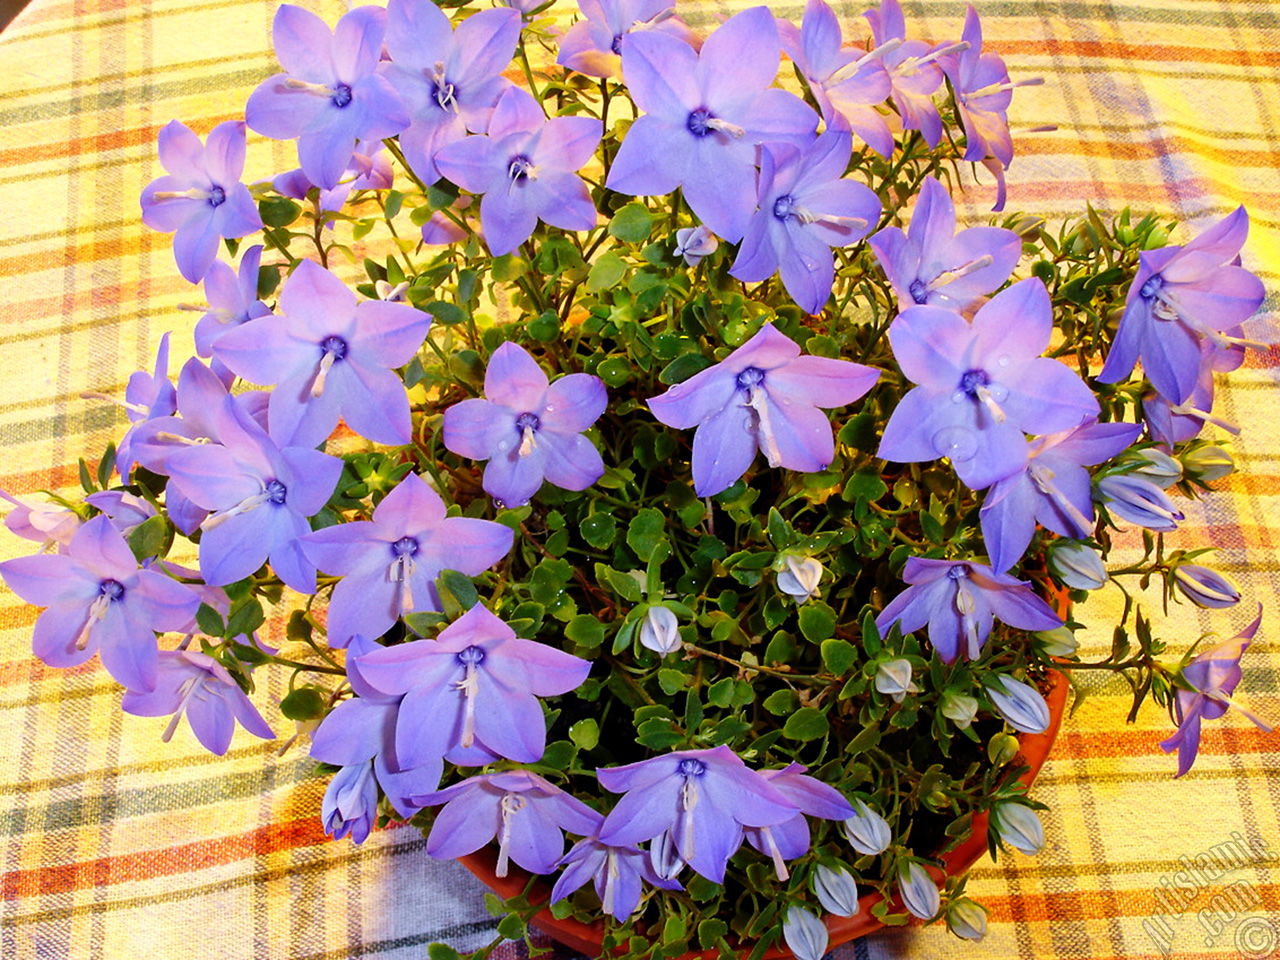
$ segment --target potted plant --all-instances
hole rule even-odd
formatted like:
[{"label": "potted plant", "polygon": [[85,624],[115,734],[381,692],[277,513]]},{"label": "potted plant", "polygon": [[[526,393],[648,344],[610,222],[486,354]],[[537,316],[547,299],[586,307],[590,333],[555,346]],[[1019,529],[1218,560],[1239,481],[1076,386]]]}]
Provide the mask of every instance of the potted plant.
[{"label": "potted plant", "polygon": [[[143,221],[173,237],[178,271],[205,289],[191,357],[171,381],[167,340],[125,393],[130,428],[82,478],[85,498],[20,504],[5,521],[15,533],[58,549],[0,565],[10,589],[44,610],[32,635],[36,655],[56,667],[100,657],[134,715],[181,717],[214,753],[225,753],[237,722],[258,737],[274,734],[250,698],[257,670],[291,671],[280,713],[297,724],[329,785],[320,811],[327,833],[361,843],[375,825],[405,819],[424,829],[430,856],[466,857],[498,887],[499,939],[519,937],[534,920],[601,955],[820,956],[831,940],[917,917],[980,938],[986,915],[964,892],[964,871],[981,850],[1038,850],[1044,835],[1026,786],[1047,752],[1075,670],[1116,670],[1172,713],[1181,775],[1194,759],[1200,724],[1232,707],[1240,660],[1259,622],[1214,648],[1168,651],[1138,602],[1127,603],[1110,658],[1081,663],[1073,640],[1091,591],[1161,580],[1165,596],[1219,609],[1241,599],[1227,579],[1160,539],[1182,519],[1174,496],[1194,496],[1232,469],[1229,453],[1206,438],[1214,375],[1239,364],[1263,286],[1237,262],[1248,229],[1244,208],[1182,245],[1156,216],[1086,217],[1055,228],[1023,214],[959,228],[951,195],[969,163],[995,175],[1001,211],[1012,147],[1004,114],[1015,86],[970,9],[955,41],[934,46],[910,37],[896,0],[868,14],[870,38],[847,38],[822,0],[793,25],[757,6],[699,38],[669,10],[638,4],[589,5],[562,36],[536,11],[396,0],[350,10],[333,27],[295,6],[280,6],[274,36],[282,71],[254,89],[244,109],[249,130],[298,143],[299,169],[244,183],[245,122],[222,123],[203,139],[176,120],[160,132],[162,175],[142,192]],[[256,634],[269,615],[287,621],[288,649],[268,648]],[[1107,566],[1115,537],[1142,539],[1139,562]]]}]

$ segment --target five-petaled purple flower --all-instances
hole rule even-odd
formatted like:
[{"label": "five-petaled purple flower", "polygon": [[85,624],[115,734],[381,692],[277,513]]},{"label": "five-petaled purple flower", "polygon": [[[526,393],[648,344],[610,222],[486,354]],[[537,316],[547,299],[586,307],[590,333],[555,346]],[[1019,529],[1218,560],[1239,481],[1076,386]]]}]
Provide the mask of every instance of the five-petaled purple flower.
[{"label": "five-petaled purple flower", "polygon": [[409,124],[409,116],[396,90],[378,70],[386,25],[386,11],[376,6],[359,6],[342,15],[332,33],[320,17],[293,4],[281,4],[273,21],[273,42],[276,56],[284,70],[259,84],[246,103],[245,114],[248,127],[273,139],[296,140],[300,166],[309,179],[323,189],[336,188],[348,166],[357,140],[379,140],[396,135]]},{"label": "five-petaled purple flower", "polygon": [[514,532],[508,527],[488,520],[446,516],[446,508],[439,495],[418,475],[410,472],[374,509],[371,520],[337,524],[306,535],[301,542],[302,550],[321,571],[343,577],[331,595],[328,616],[329,644],[343,648],[356,633],[375,638],[387,632],[400,616],[417,611],[437,611],[441,609],[434,581],[445,567],[475,577],[502,559],[512,547]]},{"label": "five-petaled purple flower", "polygon": [[1039,356],[1048,347],[1053,328],[1052,308],[1046,287],[1037,279],[1026,279],[1002,291],[980,308],[970,325],[959,313],[932,306],[913,306],[897,315],[888,333],[894,356],[906,377],[919,385],[903,396],[886,426],[877,455],[893,462],[920,462],[948,456],[957,474],[972,489],[979,490],[1020,470],[1026,464],[1027,450],[1024,433],[1047,434],[1070,429],[1099,412],[1096,398],[1079,376],[1062,362]]},{"label": "five-petaled purple flower", "polygon": [[480,217],[486,241],[494,257],[511,252],[531,236],[539,220],[565,230],[588,230],[596,225],[597,213],[586,185],[575,173],[590,160],[601,138],[601,122],[590,117],[562,116],[548,119],[539,105],[527,91],[513,86],[498,100],[486,134],[472,136],[446,146],[436,154],[435,162],[442,175],[472,193],[481,194]]},{"label": "five-petaled purple flower", "polygon": [[153,570],[141,569],[123,537],[104,514],[85,522],[74,534],[64,553],[22,557],[0,564],[0,572],[10,588],[27,603],[48,607],[35,622],[32,646],[37,657],[52,667],[70,667],[84,662],[100,651],[103,666],[119,683],[134,691],[156,690],[159,653],[155,631],[181,630],[192,618],[201,600],[193,590]]},{"label": "five-petaled purple flower", "polygon": [[973,306],[978,299],[1001,286],[1009,278],[1021,255],[1021,241],[1014,231],[990,226],[970,227],[956,232],[956,216],[953,202],[947,190],[933,177],[926,177],[906,232],[897,227],[886,227],[868,240],[897,296],[900,310],[927,304],[962,312]]},{"label": "five-petaled purple flower", "polygon": [[147,717],[173,715],[161,739],[168,743],[184,713],[191,729],[201,744],[212,753],[223,756],[229,748],[237,721],[250,733],[266,740],[276,736],[251,701],[223,665],[206,654],[195,650],[160,651],[155,689],[151,691],[129,690],[124,696],[121,707],[126,713]]},{"label": "five-petaled purple flower", "polygon": [[722,882],[727,861],[742,843],[744,827],[771,827],[795,818],[799,808],[776,786],[758,772],[750,770],[736,754],[724,745],[712,749],[678,751],[619,767],[598,769],[599,783],[611,792],[624,794],[607,817],[597,836],[602,844],[627,845],[649,840],[669,830],[678,855],[696,872],[715,883]]},{"label": "five-petaled purple flower", "polygon": [[1261,605],[1254,621],[1236,636],[1201,653],[1182,669],[1182,677],[1192,689],[1176,689],[1175,706],[1178,725],[1177,732],[1160,744],[1165,753],[1178,751],[1178,777],[1185,775],[1194,763],[1198,751],[1202,720],[1218,719],[1226,713],[1228,707],[1233,706],[1264,731],[1270,732],[1271,726],[1235,702],[1231,697],[1242,678],[1240,661],[1251,643],[1262,620]]},{"label": "five-petaled purple flower", "polygon": [[674,14],[674,7],[666,0],[577,0],[584,18],[573,24],[560,40],[557,63],[579,73],[602,78],[614,78],[621,74],[621,50],[625,37],[634,31],[657,29],[696,47],[696,38],[687,25]]},{"label": "five-petaled purple flower", "polygon": [[241,238],[262,228],[262,221],[248,188],[240,182],[245,160],[246,141],[243,121],[228,121],[218,125],[210,133],[205,144],[185,125],[174,119],[161,130],[158,140],[159,159],[167,174],[149,183],[140,196],[144,224],[161,232],[175,232],[173,244],[176,262],[184,279],[199,284],[216,258],[219,238]]},{"label": "five-petaled purple flower", "polygon": [[564,852],[563,830],[582,836],[593,836],[600,822],[600,814],[536,774],[518,770],[475,777],[433,793],[414,799],[423,806],[446,804],[437,814],[427,841],[427,854],[438,859],[452,859],[474,852],[496,837],[499,844],[496,876],[507,876],[509,860],[535,875],[552,873]]},{"label": "five-petaled purple flower", "polygon": [[595,483],[605,473],[602,458],[591,442],[583,434],[605,410],[608,394],[601,378],[582,373],[564,376],[551,385],[539,364],[519,344],[509,341],[499,346],[490,359],[485,378],[485,397],[466,400],[445,410],[442,437],[446,448],[464,457],[489,461],[483,476],[483,489],[505,507],[524,506],[545,480],[567,490],[583,490]]},{"label": "five-petaled purple flower", "polygon": [[592,881],[604,912],[611,915],[621,924],[637,909],[642,891],[641,880],[665,890],[681,890],[679,881],[659,877],[651,865],[649,855],[636,845],[618,846],[605,845],[592,837],[577,842],[557,864],[565,868],[553,887],[550,902],[556,902],[583,886],[588,880]]},{"label": "five-petaled purple flower", "polygon": [[506,623],[478,604],[431,640],[423,639],[372,651],[359,658],[360,670],[369,685],[386,694],[403,695],[396,735],[396,750],[401,763],[412,768],[440,756],[459,766],[482,766],[501,757],[525,763],[538,762],[545,748],[546,725],[538,697],[558,696],[577,688],[587,678],[591,663],[543,643],[519,638]]},{"label": "five-petaled purple flower", "polygon": [[1106,384],[1126,379],[1140,358],[1146,375],[1158,392],[1173,404],[1182,404],[1191,397],[1201,370],[1200,337],[1226,342],[1222,332],[1240,324],[1255,312],[1266,294],[1260,279],[1235,263],[1248,231],[1248,217],[1243,205],[1186,245],[1166,247],[1140,253],[1138,270],[1129,291],[1115,339],[1098,380]]},{"label": "five-petaled purple flower", "polygon": [[[271,314],[272,310],[257,296],[260,264],[263,247],[259,244],[245,249],[237,272],[221,261],[215,261],[206,273],[203,282],[207,305],[194,330],[194,337],[197,354],[202,357],[211,357],[214,343],[225,333],[234,327]],[[218,361],[214,361],[214,370],[229,388],[234,376]]]},{"label": "five-petaled purple flower", "polygon": [[864,14],[871,28],[876,47],[896,45],[884,52],[881,57],[889,77],[891,86],[891,97],[901,116],[903,128],[919,130],[929,148],[935,148],[942,138],[942,121],[933,96],[942,84],[943,73],[936,60],[956,49],[956,45],[932,47],[924,41],[907,39],[905,19],[899,0],[882,0],[879,9],[868,10]]},{"label": "five-petaled purple flower", "polygon": [[866,185],[842,177],[851,156],[852,141],[849,133],[834,130],[825,132],[803,150],[784,143],[762,144],[759,183],[759,208],[749,222],[730,274],[749,283],[765,280],[779,270],[785,289],[802,309],[813,315],[822,311],[834,284],[834,260],[830,248],[849,246],[866,236],[881,214],[880,200]]},{"label": "five-petaled purple flower", "polygon": [[[134,465],[134,444],[150,422],[173,415],[176,411],[177,395],[175,387],[168,377],[169,347],[169,332],[161,336],[152,375],[140,370],[131,375],[127,384],[123,404],[131,423],[117,447],[117,469],[122,479],[127,481]],[[81,395],[92,399],[114,399],[101,394],[90,393]]]},{"label": "five-petaled purple flower", "polygon": [[269,421],[272,435],[287,445],[314,446],[326,440],[342,417],[353,431],[376,443],[407,444],[411,439],[411,414],[404,384],[392,370],[410,361],[424,341],[432,317],[408,304],[374,300],[358,302],[354,293],[339,279],[312,260],[301,260],[284,284],[279,302],[280,316],[264,316],[227,332],[213,344],[215,356],[239,376],[254,383],[278,385],[271,393]]},{"label": "five-petaled purple flower", "polygon": [[710,496],[725,490],[744,474],[759,448],[770,465],[806,472],[823,471],[834,457],[834,439],[828,418],[820,409],[847,405],[865,394],[877,380],[880,371],[853,362],[821,357],[801,356],[799,346],[767,322],[757,334],[719,363],[647,401],[656,419],[678,429],[697,428],[693,442],[692,469],[697,496]]},{"label": "five-petaled purple flower", "polygon": [[818,116],[794,94],[771,87],[781,59],[776,22],[767,7],[761,6],[734,15],[710,35],[699,53],[683,41],[658,31],[633,32],[621,46],[624,76],[630,92],[642,114],[630,128],[609,171],[606,186],[629,195],[664,195],[679,187],[694,213],[717,235],[733,243],[742,238],[757,198],[755,170],[757,144],[767,141],[785,141],[802,147],[814,138]]},{"label": "five-petaled purple flower", "polygon": [[799,809],[789,820],[769,826],[749,827],[745,830],[746,841],[753,847],[771,858],[778,878],[784,882],[790,876],[784,861],[798,859],[808,851],[810,844],[810,832],[805,816],[840,821],[844,821],[855,815],[855,810],[845,797],[833,787],[806,774],[806,766],[791,762],[784,768],[760,771],[760,775]]},{"label": "five-petaled purple flower", "polygon": [[1033,590],[1030,584],[996,572],[983,564],[911,557],[906,563],[902,577],[910,586],[887,605],[876,619],[876,627],[884,634],[896,621],[905,635],[928,625],[928,637],[944,661],[952,662],[962,653],[970,659],[977,659],[992,628],[994,618],[1019,629],[1035,631],[1050,630],[1062,626],[1062,621]]}]

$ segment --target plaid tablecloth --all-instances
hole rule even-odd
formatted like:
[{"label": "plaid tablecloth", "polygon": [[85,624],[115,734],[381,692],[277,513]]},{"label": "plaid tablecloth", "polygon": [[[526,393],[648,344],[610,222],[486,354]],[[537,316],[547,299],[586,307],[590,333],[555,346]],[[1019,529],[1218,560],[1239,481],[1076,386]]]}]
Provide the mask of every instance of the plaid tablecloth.
[{"label": "plaid tablecloth", "polygon": [[[7,958],[419,958],[433,939],[472,949],[492,936],[480,885],[454,863],[429,860],[421,838],[407,828],[375,834],[362,846],[325,840],[317,817],[323,788],[300,746],[277,759],[278,746],[239,734],[227,758],[207,755],[183,727],[168,746],[159,741],[165,721],[122,715],[119,689],[95,662],[70,672],[45,669],[30,653],[34,611],[0,588],[0,956]],[[123,411],[79,398],[88,389],[121,395],[128,374],[151,363],[160,333],[173,329],[175,358],[189,354],[191,316],[174,308],[194,294],[174,269],[168,238],[141,227],[137,196],[158,173],[154,139],[161,125],[178,117],[204,135],[217,122],[240,115],[251,86],[273,71],[269,29],[277,0],[36,0],[0,40],[0,486],[16,494],[76,489],[76,459],[95,455],[123,428]],[[898,929],[840,950],[840,957],[1247,957],[1271,956],[1280,946],[1280,780],[1276,776],[1278,737],[1264,735],[1235,713],[1206,727],[1197,768],[1181,782],[1157,744],[1168,732],[1168,719],[1152,706],[1124,728],[1128,689],[1122,682],[1090,678],[1090,695],[1067,724],[1034,793],[1053,807],[1040,857],[1012,856],[974,870],[969,890],[992,909],[990,935],[980,946],[962,944],[939,927]],[[1018,91],[1011,114],[1016,127],[1057,124],[1057,132],[1017,136],[1008,207],[1053,216],[1079,212],[1085,199],[1105,213],[1131,203],[1203,227],[1245,201],[1253,223],[1244,261],[1271,289],[1266,308],[1274,313],[1280,274],[1280,4],[1223,0],[988,0],[981,6],[987,43],[1006,57],[1014,77],[1044,76],[1045,86]],[[1246,426],[1234,449],[1241,471],[1189,514],[1175,545],[1221,547],[1216,564],[1236,577],[1248,598],[1237,611],[1209,614],[1182,606],[1161,620],[1163,634],[1180,645],[1211,629],[1227,635],[1246,623],[1256,602],[1269,612],[1245,668],[1241,692],[1258,713],[1280,720],[1275,644],[1280,526],[1280,399],[1276,350],[1254,355],[1220,395],[1218,413]],[[957,0],[905,0],[912,35],[938,40],[958,36],[965,5]],[[288,169],[290,149],[251,136],[249,175]],[[682,4],[679,12],[703,28],[747,3]],[[993,193],[988,182],[973,188],[961,211],[981,219]],[[1101,624],[1089,654],[1110,642],[1106,611],[1091,602],[1088,620]],[[0,559],[23,555],[29,544],[0,532]],[[845,1],[839,9],[861,31],[861,7]],[[799,17],[801,5],[774,3],[776,13]],[[328,2],[314,7],[334,21],[342,6]]]}]

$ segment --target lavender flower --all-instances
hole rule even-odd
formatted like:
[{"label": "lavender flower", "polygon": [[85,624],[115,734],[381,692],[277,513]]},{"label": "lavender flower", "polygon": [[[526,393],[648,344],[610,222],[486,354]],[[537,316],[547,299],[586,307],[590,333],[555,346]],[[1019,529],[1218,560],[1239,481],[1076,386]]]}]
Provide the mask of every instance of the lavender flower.
[{"label": "lavender flower", "polygon": [[918,130],[931,150],[940,142],[942,135],[942,121],[933,97],[942,84],[943,74],[937,61],[941,57],[954,52],[958,46],[954,44],[933,47],[921,40],[907,40],[905,20],[899,0],[881,0],[879,10],[867,10],[864,15],[870,25],[876,47],[886,49],[880,56],[890,80],[891,97],[899,112],[904,129]]},{"label": "lavender flower", "polygon": [[[330,189],[318,188],[317,206],[320,213],[340,211],[352,192],[362,190],[387,190],[394,184],[394,174],[390,154],[381,140],[357,141],[347,168],[337,185]],[[282,195],[297,200],[305,200],[310,190],[316,186],[300,168],[279,175],[272,180],[272,186]],[[327,218],[324,225],[332,230],[334,219]]]},{"label": "lavender flower", "polygon": [[947,456],[960,479],[977,491],[1024,468],[1028,450],[1022,433],[1047,434],[1070,429],[1098,413],[1097,399],[1077,374],[1064,364],[1039,355],[1047,348],[1053,327],[1051,301],[1042,282],[1028,278],[1001,292],[979,309],[971,324],[957,313],[931,306],[912,306],[898,315],[888,331],[893,353],[904,374],[918,385],[899,402],[886,426],[877,456],[896,462],[919,462]]},{"label": "lavender flower", "polygon": [[826,952],[829,941],[828,931],[819,916],[811,910],[793,904],[787,907],[783,927],[783,936],[788,948],[798,960],[821,960]]},{"label": "lavender flower", "polygon": [[534,874],[552,873],[564,852],[563,830],[583,836],[593,836],[600,822],[600,814],[536,774],[525,771],[512,771],[475,777],[436,792],[414,799],[424,807],[443,803],[427,839],[427,854],[438,859],[452,859],[476,851],[497,836],[499,846],[496,876],[506,877],[510,860]]},{"label": "lavender flower", "polygon": [[314,261],[302,260],[285,282],[280,297],[280,316],[261,317],[227,332],[214,344],[215,355],[238,375],[254,383],[278,385],[269,398],[271,434],[290,446],[312,447],[325,441],[341,418],[358,434],[381,444],[407,444],[411,439],[411,420],[407,393],[393,369],[407,363],[421,346],[431,323],[430,316],[407,304],[373,300],[359,302],[345,284]]},{"label": "lavender flower", "polygon": [[321,818],[326,834],[337,840],[349,835],[356,844],[364,843],[376,821],[378,792],[371,765],[367,762],[342,767],[334,776],[327,787],[321,806]]},{"label": "lavender flower", "polygon": [[1202,652],[1183,668],[1181,675],[1191,689],[1177,689],[1174,704],[1178,726],[1177,732],[1159,745],[1166,754],[1178,750],[1178,777],[1185,775],[1194,763],[1198,751],[1202,720],[1220,719],[1232,705],[1265,732],[1270,732],[1272,727],[1234,701],[1232,697],[1242,678],[1241,659],[1253,640],[1262,618],[1262,610],[1259,604],[1259,612],[1251,624],[1233,638]]},{"label": "lavender flower", "polygon": [[1140,253],[1138,271],[1130,287],[1118,331],[1098,381],[1111,384],[1127,378],[1140,358],[1146,375],[1158,392],[1173,404],[1183,404],[1193,393],[1201,370],[1200,337],[1222,342],[1222,332],[1240,324],[1257,310],[1266,293],[1257,276],[1234,263],[1248,233],[1248,214],[1242,206],[1183,247],[1173,246]]},{"label": "lavender flower", "polygon": [[667,607],[660,604],[656,604],[649,607],[639,631],[639,638],[641,645],[664,656],[677,651],[682,647],[676,615]]},{"label": "lavender flower", "polygon": [[157,688],[159,652],[155,632],[181,629],[193,616],[200,601],[195,592],[160,573],[139,567],[125,540],[104,515],[85,522],[72,537],[64,553],[22,557],[0,564],[0,573],[12,591],[28,603],[48,608],[36,620],[32,641],[35,655],[51,667],[70,667],[85,662],[100,651],[103,665],[113,678],[131,690],[151,691]]},{"label": "lavender flower", "polygon": [[379,140],[396,135],[409,124],[409,116],[396,90],[378,70],[386,22],[386,10],[373,6],[355,7],[341,17],[332,33],[318,16],[293,4],[281,4],[273,21],[273,40],[276,56],[284,70],[259,84],[246,102],[245,117],[250,128],[276,140],[296,140],[300,165],[307,178],[325,190],[336,187],[348,167],[357,140]]},{"label": "lavender flower", "polygon": [[1241,599],[1240,591],[1226,577],[1209,568],[1195,564],[1182,563],[1175,568],[1173,574],[1174,583],[1183,594],[1196,605],[1204,608],[1221,609],[1233,606]]},{"label": "lavender flower", "polygon": [[829,421],[819,408],[844,406],[865,394],[877,380],[880,371],[853,362],[801,355],[799,346],[767,322],[758,333],[719,363],[647,401],[656,419],[678,429],[698,428],[693,441],[692,468],[696,493],[699,497],[715,495],[733,484],[749,467],[757,449],[763,452],[770,466],[809,472],[824,470],[834,457],[834,440]]},{"label": "lavender flower", "polygon": [[673,251],[673,256],[680,256],[688,266],[695,267],[705,257],[713,253],[718,249],[719,243],[718,239],[702,224],[692,228],[683,228],[676,231],[676,245]]},{"label": "lavender flower", "polygon": [[1052,720],[1047,704],[1040,692],[1030,685],[1002,674],[994,676],[984,687],[996,709],[1009,725],[1021,732],[1031,734],[1044,733]]},{"label": "lavender flower", "polygon": [[538,762],[545,748],[546,726],[538,697],[556,696],[577,688],[586,678],[591,663],[539,642],[518,638],[508,625],[478,604],[431,640],[421,640],[369,652],[359,659],[360,672],[371,687],[387,695],[404,695],[396,730],[396,751],[402,766],[414,767],[440,756],[459,766],[482,766],[501,757],[525,763]]},{"label": "lavender flower", "polygon": [[730,274],[749,283],[765,280],[779,270],[785,289],[802,309],[811,314],[820,313],[830,296],[834,280],[834,262],[830,247],[845,247],[863,238],[880,217],[880,200],[867,186],[842,177],[850,159],[852,143],[848,132],[826,131],[804,150],[787,144],[762,144],[757,212],[751,217]]},{"label": "lavender flower", "polygon": [[246,141],[243,121],[227,121],[214,128],[204,145],[189,128],[175,119],[162,128],[158,140],[159,159],[167,174],[149,183],[140,196],[144,224],[161,232],[174,232],[174,255],[181,274],[191,283],[200,283],[216,258],[219,238],[239,238],[262,229],[262,221],[247,187],[239,181],[244,167]]},{"label": "lavender flower", "polygon": [[836,916],[853,917],[860,911],[859,898],[856,883],[852,875],[842,867],[833,868],[819,862],[811,878],[812,888],[824,910]]},{"label": "lavender flower", "polygon": [[29,504],[19,500],[0,488],[0,497],[15,505],[4,518],[6,529],[20,537],[40,544],[41,552],[56,548],[60,553],[68,545],[82,522],[78,514],[68,506],[55,502]]},{"label": "lavender flower", "polygon": [[743,842],[743,827],[768,827],[795,818],[798,808],[761,774],[752,771],[726,746],[705,750],[679,751],[624,766],[597,770],[599,781],[610,792],[625,793],[605,820],[597,839],[608,845],[628,845],[651,839],[669,830],[679,856],[702,876],[716,883],[722,882],[727,861]]},{"label": "lavender flower", "polygon": [[1200,366],[1195,385],[1186,400],[1181,403],[1174,403],[1154,390],[1146,392],[1142,399],[1142,409],[1150,437],[1166,449],[1199,435],[1207,423],[1236,435],[1241,431],[1238,425],[1213,414],[1215,390],[1214,373],[1234,371],[1244,362],[1243,329],[1238,326],[1226,331],[1222,338],[1228,342],[1223,344],[1207,338],[1199,341]]},{"label": "lavender flower", "polygon": [[948,191],[932,176],[925,178],[906,233],[898,227],[885,227],[868,240],[897,296],[900,309],[904,310],[912,304],[940,306],[960,313],[974,306],[981,297],[1000,287],[1009,277],[1021,256],[1021,240],[1012,230],[987,226],[969,227],[957,232],[955,208]]},{"label": "lavender flower", "polygon": [[332,647],[344,647],[355,634],[376,638],[387,632],[400,617],[412,612],[441,610],[441,603],[434,582],[445,567],[476,577],[508,554],[514,538],[511,528],[488,520],[448,516],[441,497],[418,475],[409,472],[375,508],[371,520],[332,525],[304,536],[299,544],[307,558],[326,573],[342,577],[330,597],[327,634]]},{"label": "lavender flower", "polygon": [[153,374],[141,370],[133,373],[128,380],[123,401],[104,394],[85,393],[81,396],[87,399],[104,399],[124,406],[131,425],[121,439],[117,449],[116,468],[123,480],[129,478],[134,462],[133,447],[138,433],[149,421],[171,415],[176,411],[176,390],[168,378],[169,346],[169,333],[165,332],[160,339]]},{"label": "lavender flower", "polygon": [[952,663],[962,652],[970,659],[977,659],[996,617],[1008,625],[1026,630],[1048,630],[1061,626],[1062,622],[1041,598],[1034,593],[1030,584],[993,571],[990,567],[972,562],[959,562],[913,557],[906,562],[902,577],[911,586],[888,604],[876,619],[877,628],[883,633],[896,621],[905,635],[928,625],[929,639],[944,661]]},{"label": "lavender flower", "polygon": [[798,605],[820,596],[819,586],[824,570],[823,565],[812,557],[801,557],[788,553],[783,560],[784,566],[777,574],[777,586],[780,591],[792,597]]},{"label": "lavender flower", "polygon": [[139,526],[147,520],[157,515],[157,511],[147,500],[124,491],[112,490],[108,491],[104,490],[86,496],[84,501],[106,515],[121,535],[127,538]]},{"label": "lavender flower", "polygon": [[[200,357],[211,357],[214,343],[224,334],[234,327],[271,314],[270,308],[257,297],[259,270],[263,245],[255,245],[245,250],[237,272],[221,261],[214,262],[204,276],[203,286],[208,303],[194,330],[195,347]],[[231,378],[223,376],[221,371],[215,371],[229,388]]]},{"label": "lavender flower", "polygon": [[636,911],[642,891],[641,880],[665,890],[679,890],[681,885],[676,881],[659,877],[651,867],[648,855],[637,846],[612,846],[603,844],[591,837],[577,842],[557,864],[566,868],[553,886],[551,902],[558,902],[591,880],[604,910],[622,924]]},{"label": "lavender flower", "polygon": [[605,472],[600,454],[583,434],[605,410],[608,396],[602,379],[588,374],[570,374],[551,384],[539,364],[519,345],[508,340],[494,351],[485,374],[485,397],[467,400],[448,408],[444,413],[443,442],[450,451],[472,459],[489,461],[483,476],[483,488],[503,506],[518,507],[528,502],[545,480],[564,489],[583,490],[594,484]]},{"label": "lavender flower", "polygon": [[749,826],[744,831],[745,838],[752,847],[771,858],[778,879],[784,881],[790,876],[784,861],[798,859],[808,852],[810,845],[810,833],[805,815],[830,820],[843,821],[854,815],[854,809],[838,790],[813,777],[805,775],[806,768],[796,762],[779,769],[759,771],[760,776],[798,809],[789,819],[776,824],[761,826]]},{"label": "lavender flower", "polygon": [[168,743],[184,713],[194,735],[206,749],[221,757],[229,748],[237,721],[250,733],[266,740],[276,736],[227,669],[210,656],[194,650],[160,651],[155,686],[151,691],[130,690],[123,696],[122,709],[127,713],[145,717],[173,715],[162,736],[162,741]]},{"label": "lavender flower", "polygon": [[913,915],[923,920],[930,920],[937,915],[941,906],[939,889],[926,868],[912,860],[899,866],[897,877],[900,897],[907,910]]},{"label": "lavender flower", "polygon": [[892,834],[888,824],[883,817],[873,810],[861,799],[855,799],[853,803],[853,814],[844,820],[841,826],[841,830],[857,852],[864,855],[877,855],[887,849],[892,841]]},{"label": "lavender flower", "polygon": [[632,97],[643,114],[631,126],[610,169],[606,187],[629,195],[664,195],[680,187],[689,206],[714,234],[730,242],[739,242],[756,205],[755,156],[757,143],[780,140],[801,147],[813,139],[818,117],[796,95],[770,87],[779,67],[780,51],[776,25],[767,7],[759,6],[734,15],[710,35],[699,53],[682,41],[656,30],[630,34],[621,46],[624,77]]},{"label": "lavender flower", "polygon": [[1096,489],[1108,511],[1118,517],[1148,529],[1163,532],[1172,532],[1184,517],[1164,491],[1149,480],[1125,474],[1116,474],[1103,477],[1097,481]]},{"label": "lavender flower", "polygon": [[1095,590],[1100,588],[1107,582],[1108,578],[1103,559],[1096,550],[1081,542],[1058,541],[1052,545],[1048,560],[1048,569],[1068,587],[1078,590]]},{"label": "lavender flower", "polygon": [[622,64],[620,53],[626,36],[635,31],[655,29],[696,47],[696,39],[689,27],[677,16],[668,0],[577,0],[584,19],[573,24],[560,40],[557,64],[586,75],[603,78],[620,77]]},{"label": "lavender flower", "polygon": [[472,193],[481,194],[480,216],[485,238],[494,257],[509,253],[530,237],[539,220],[565,230],[588,230],[596,225],[597,214],[585,182],[575,174],[590,160],[601,138],[601,122],[589,117],[563,116],[547,119],[541,107],[528,92],[514,86],[499,98],[486,134],[468,137],[439,150],[434,160],[442,175]]}]

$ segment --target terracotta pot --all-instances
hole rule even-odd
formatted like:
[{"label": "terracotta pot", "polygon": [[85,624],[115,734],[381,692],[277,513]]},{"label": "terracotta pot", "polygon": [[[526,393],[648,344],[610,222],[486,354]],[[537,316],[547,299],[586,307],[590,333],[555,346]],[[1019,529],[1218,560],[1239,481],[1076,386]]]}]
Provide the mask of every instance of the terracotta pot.
[{"label": "terracotta pot", "polygon": [[[1063,673],[1050,673],[1046,700],[1051,714],[1050,725],[1043,734],[1020,736],[1020,758],[1030,767],[1021,781],[1030,786],[1045,762],[1058,732],[1066,705],[1069,684]],[[600,957],[602,950],[604,920],[588,924],[570,917],[560,921],[545,909],[534,917],[533,924],[558,942],[591,957]],[[507,877],[496,877],[496,853],[487,847],[474,854],[459,858],[459,862],[503,898],[518,896],[525,891],[531,876],[513,864]],[[883,898],[878,894],[867,894],[860,899],[858,913],[852,918],[826,916],[831,948],[882,929],[884,925],[872,915],[871,908]],[[972,834],[967,841],[939,858],[945,863],[945,876],[961,875],[987,852],[987,814],[981,814],[974,817]],[[530,901],[549,900],[551,885],[538,880],[530,891]],[[765,953],[764,960],[792,956],[787,950],[775,948]],[[711,960],[717,956],[717,950],[691,954],[681,959],[701,958]],[[944,871],[929,867],[936,881],[942,879]]]}]

